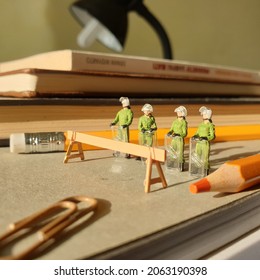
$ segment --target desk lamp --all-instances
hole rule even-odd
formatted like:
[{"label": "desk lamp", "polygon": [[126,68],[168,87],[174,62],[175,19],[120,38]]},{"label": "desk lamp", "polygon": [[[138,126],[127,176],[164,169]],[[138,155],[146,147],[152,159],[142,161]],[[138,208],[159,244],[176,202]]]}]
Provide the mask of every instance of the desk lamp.
[{"label": "desk lamp", "polygon": [[123,49],[126,37],[128,25],[128,21],[127,16],[128,12],[133,11],[137,12],[141,16],[149,22],[159,36],[162,45],[164,58],[172,59],[172,54],[170,42],[164,29],[158,20],[150,12],[143,3],[143,0],[80,0],[71,5],[70,10],[73,15],[84,27],[79,34],[77,39],[80,47],[89,47],[96,39],[112,50],[119,52]]}]

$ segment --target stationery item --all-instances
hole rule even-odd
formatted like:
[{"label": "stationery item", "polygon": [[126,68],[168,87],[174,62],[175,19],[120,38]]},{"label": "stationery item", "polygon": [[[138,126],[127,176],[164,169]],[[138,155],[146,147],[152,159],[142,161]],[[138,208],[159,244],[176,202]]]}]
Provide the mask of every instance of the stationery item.
[{"label": "stationery item", "polygon": [[82,97],[109,98],[113,97],[118,98],[124,93],[132,97],[157,97],[159,92],[161,97],[172,97],[173,94],[179,97],[180,93],[186,96],[200,96],[204,95],[217,96],[244,96],[251,97],[260,95],[260,83],[228,81],[223,82],[215,80],[199,79],[196,77],[175,77],[149,74],[105,72],[84,70],[85,71],[61,71],[29,68],[31,69],[24,69],[8,72],[0,73],[0,96],[7,97],[25,98],[48,97],[71,97],[78,98]]},{"label": "stationery item", "polygon": [[[70,138],[68,138],[68,132],[59,132],[52,131],[48,132],[36,132],[18,133],[14,133],[10,134],[9,144],[11,153],[25,154],[32,153],[41,153],[58,152],[62,152],[67,151],[70,142]],[[88,134],[110,139],[111,137],[111,131],[91,131],[93,132],[88,132]],[[83,150],[92,150],[101,149],[93,145],[82,144]],[[77,148],[73,148],[73,152],[74,150]]]},{"label": "stationery item", "polygon": [[161,98],[163,95],[170,96],[173,94],[200,95],[231,95],[238,96],[242,95],[251,96],[260,96],[260,79],[259,72],[257,71],[221,66],[164,59],[158,59],[145,57],[120,55],[69,50],[61,50],[59,51],[47,52],[16,60],[0,63],[0,95],[5,96],[26,97],[45,96],[80,95],[93,96],[118,97],[122,95],[122,91],[130,97],[145,97],[155,95],[157,97],[159,92]]},{"label": "stationery item", "polygon": [[260,183],[260,154],[256,154],[245,158],[238,159],[233,161],[227,162],[214,172],[202,179],[190,185],[190,191],[193,193],[198,193],[211,191],[216,192],[228,192],[232,193],[239,192],[252,186]]},{"label": "stationery item", "polygon": [[[120,97],[123,92],[129,94],[134,97],[147,97],[160,92],[160,96],[168,96],[174,93],[192,94],[203,93],[208,93],[215,94],[224,90],[227,86],[220,84],[213,84],[205,82],[193,82],[189,80],[177,80],[172,78],[149,75],[144,74],[104,72],[98,71],[95,72],[87,70],[83,71],[63,71],[40,69],[31,69],[23,69],[10,72],[0,73],[0,95],[6,97],[28,98],[39,97],[100,97]],[[243,94],[244,88],[235,84],[230,85],[231,95],[239,93]]]},{"label": "stationery item", "polygon": [[17,70],[25,68],[34,68],[50,70],[71,71],[97,71],[103,73],[112,72],[116,73],[149,74],[167,77],[202,79],[213,81],[214,80],[220,81],[252,83],[260,83],[259,71],[249,70],[238,68],[213,65],[202,63],[195,63],[183,61],[136,56],[103,53],[65,49],[51,52],[42,53],[19,59],[0,63],[0,72],[4,72]]},{"label": "stationery item", "polygon": [[[36,242],[28,248],[19,253],[12,255],[2,257],[0,255],[0,259],[27,259],[54,243],[62,232],[71,225],[88,213],[95,210],[97,206],[97,200],[95,199],[84,196],[72,196],[64,199],[52,205],[45,209],[31,215],[17,222],[10,224],[7,231],[0,237],[0,249],[12,244],[17,237],[17,243],[21,238],[22,234],[26,229],[26,236],[30,231],[34,233],[35,229],[37,229],[37,236],[38,238]],[[85,207],[81,208],[79,206],[80,203],[86,204]]]},{"label": "stationery item", "polygon": [[64,151],[65,140],[66,140],[65,136],[63,132],[39,132],[37,133],[21,133],[11,134],[10,137],[10,152],[15,153],[36,153],[53,152]]},{"label": "stationery item", "polygon": [[[5,132],[10,132],[7,137],[9,137],[10,152],[17,153],[33,153],[61,151],[66,151],[70,142],[67,138],[67,132],[38,132],[37,130],[42,127],[44,129],[48,128],[59,131],[60,129],[66,131],[68,127],[74,127],[82,129],[83,126],[88,134],[111,139],[111,130],[102,130],[92,131],[93,127],[89,128],[88,126],[91,122],[84,121],[84,122],[78,120],[75,126],[75,120],[65,120],[60,122],[50,121],[47,122],[43,121],[34,123],[36,124],[26,122],[20,123],[8,123],[8,127],[5,127]],[[256,140],[260,138],[260,125],[236,125],[218,126],[216,130],[217,138],[213,141],[216,142],[246,140]],[[160,128],[157,132],[157,139],[159,147],[164,145],[164,137],[168,130],[167,128]],[[134,129],[131,129],[130,143],[138,143],[139,139],[138,130]],[[193,127],[189,127],[185,143],[187,144],[197,129]],[[94,150],[98,149],[97,147],[83,144],[83,149]],[[48,139],[45,139],[39,146],[39,140],[36,140],[37,135],[41,135]],[[26,137],[32,140],[30,140],[33,145],[25,142]],[[25,131],[27,133],[12,133],[12,131]],[[49,140],[51,136],[52,142]],[[0,131],[0,137],[2,136]]]}]

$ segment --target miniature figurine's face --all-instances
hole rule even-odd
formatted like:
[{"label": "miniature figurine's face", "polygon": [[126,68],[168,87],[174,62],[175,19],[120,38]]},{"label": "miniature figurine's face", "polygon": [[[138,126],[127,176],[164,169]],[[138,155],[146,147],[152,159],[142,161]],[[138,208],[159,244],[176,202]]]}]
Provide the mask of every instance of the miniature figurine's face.
[{"label": "miniature figurine's face", "polygon": [[147,117],[148,116],[152,113],[149,111],[144,111],[144,113]]},{"label": "miniature figurine's face", "polygon": [[177,117],[182,117],[182,112],[178,111],[175,113],[177,113]]},{"label": "miniature figurine's face", "polygon": [[207,113],[204,113],[202,114],[203,120],[207,121],[208,120],[208,116]]},{"label": "miniature figurine's face", "polygon": [[130,105],[129,101],[125,100],[122,102],[122,107],[125,108],[126,108]]}]

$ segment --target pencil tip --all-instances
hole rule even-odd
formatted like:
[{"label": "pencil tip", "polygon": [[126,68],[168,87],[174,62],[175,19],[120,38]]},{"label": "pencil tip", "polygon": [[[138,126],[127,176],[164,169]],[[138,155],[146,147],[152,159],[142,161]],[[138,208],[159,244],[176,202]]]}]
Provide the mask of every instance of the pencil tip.
[{"label": "pencil tip", "polygon": [[190,185],[190,191],[195,194],[197,193],[210,191],[211,187],[211,186],[208,180],[206,179],[208,178],[204,178]]}]

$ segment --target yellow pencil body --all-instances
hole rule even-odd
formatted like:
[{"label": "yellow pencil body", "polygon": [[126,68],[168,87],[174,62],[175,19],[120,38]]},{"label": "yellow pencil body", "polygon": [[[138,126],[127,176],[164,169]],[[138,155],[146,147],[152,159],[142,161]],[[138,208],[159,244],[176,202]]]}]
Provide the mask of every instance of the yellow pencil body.
[{"label": "yellow pencil body", "polygon": [[196,193],[212,191],[221,192],[229,192],[233,193],[238,192],[257,184],[260,183],[260,153],[255,155],[228,162],[224,164],[217,170],[211,174],[204,178],[190,185],[190,190],[192,193]]}]

